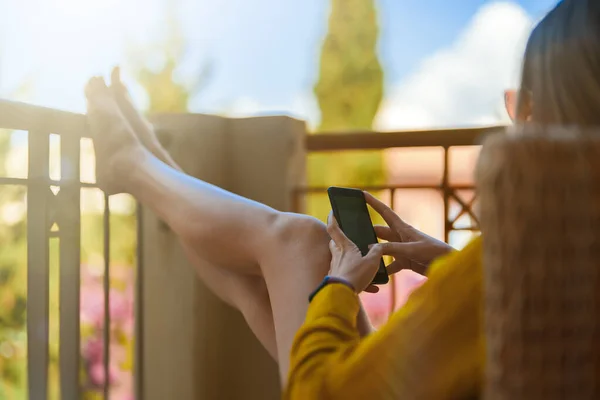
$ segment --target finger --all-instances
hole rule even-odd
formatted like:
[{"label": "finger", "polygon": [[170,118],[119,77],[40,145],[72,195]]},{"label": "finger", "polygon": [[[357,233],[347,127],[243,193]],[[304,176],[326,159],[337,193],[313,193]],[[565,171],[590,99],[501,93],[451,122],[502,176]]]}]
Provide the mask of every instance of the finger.
[{"label": "finger", "polygon": [[403,270],[411,269],[411,264],[412,264],[411,260],[404,258],[397,258],[391,263],[387,266],[387,270],[389,275],[391,275]]},{"label": "finger", "polygon": [[422,247],[420,242],[409,242],[405,243],[391,242],[381,243],[377,246],[381,249],[382,254],[392,256],[396,258],[404,258],[412,260],[419,261],[420,257],[419,256],[422,251]]},{"label": "finger", "polygon": [[331,238],[339,248],[347,248],[353,244],[346,236],[341,229],[332,213],[330,213],[328,219],[327,230]]},{"label": "finger", "polygon": [[367,192],[364,192],[365,199],[368,204],[384,219],[389,226],[395,229],[403,222],[397,214],[388,206],[384,203]]},{"label": "finger", "polygon": [[396,241],[400,238],[394,233],[390,227],[381,225],[375,225],[374,228],[377,237],[384,240],[389,241]]},{"label": "finger", "polygon": [[427,270],[427,265],[423,263],[420,263],[416,261],[404,258],[397,258],[391,263],[387,266],[388,274],[394,274],[400,271],[405,270],[410,270],[416,272],[420,274],[425,275]]},{"label": "finger", "polygon": [[374,285],[370,285],[363,291],[370,293],[378,293],[380,289],[379,288],[379,287]]}]

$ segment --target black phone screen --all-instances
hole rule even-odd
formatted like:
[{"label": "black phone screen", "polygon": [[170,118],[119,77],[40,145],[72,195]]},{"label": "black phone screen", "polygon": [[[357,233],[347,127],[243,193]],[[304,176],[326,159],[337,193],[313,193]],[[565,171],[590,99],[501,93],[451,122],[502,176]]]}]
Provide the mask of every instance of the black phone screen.
[{"label": "black phone screen", "polygon": [[[369,245],[374,244],[378,242],[368,210],[364,195],[361,191],[353,189],[337,188],[330,188],[329,194],[334,214],[342,230],[345,234],[359,249],[364,257],[369,251]],[[387,271],[383,260],[381,260],[379,269],[373,281],[374,284],[384,284],[389,282]]]},{"label": "black phone screen", "polygon": [[377,243],[377,239],[373,231],[372,223],[366,205],[365,200],[358,197],[342,196],[336,196],[335,200],[337,207],[340,226],[348,238],[354,242],[360,250],[363,255],[367,254],[369,250],[368,246],[372,244]]}]

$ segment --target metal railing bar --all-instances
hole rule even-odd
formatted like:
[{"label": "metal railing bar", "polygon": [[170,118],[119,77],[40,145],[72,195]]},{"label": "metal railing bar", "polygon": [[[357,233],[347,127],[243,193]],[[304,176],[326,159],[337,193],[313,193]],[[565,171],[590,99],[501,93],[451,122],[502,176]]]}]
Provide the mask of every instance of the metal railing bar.
[{"label": "metal railing bar", "polygon": [[[392,185],[368,186],[357,185],[360,189],[373,192],[395,190],[415,190],[420,189],[443,190],[443,184],[400,184],[396,185],[390,184]],[[312,194],[319,193],[326,194],[328,187],[324,186],[320,187],[314,186],[316,187],[300,187],[293,190],[298,194]],[[449,187],[454,190],[473,190],[475,185],[461,184],[453,185],[449,183]]]},{"label": "metal railing bar", "polygon": [[[85,188],[98,188],[97,184],[92,183],[78,182],[72,182],[68,184],[71,185],[78,188],[78,189]],[[64,181],[54,180],[48,180],[48,184],[52,186],[56,186],[60,187],[66,184],[65,183]]]},{"label": "metal railing bar", "polygon": [[104,255],[104,277],[103,281],[104,311],[103,349],[104,388],[103,386],[104,399],[108,400],[110,395],[110,341],[111,337],[110,332],[111,323],[110,306],[110,208],[109,197],[105,193],[104,198],[103,231],[103,239],[104,245],[103,249]]},{"label": "metal railing bar", "polygon": [[81,241],[81,197],[79,180],[80,168],[80,139],[76,137],[63,137],[61,139],[61,183],[60,200],[57,204],[57,219],[60,235],[60,377],[62,398],[76,400],[81,398],[80,369],[80,274],[81,259],[80,255]]},{"label": "metal railing bar", "polygon": [[361,132],[320,133],[306,136],[305,147],[308,152],[353,150],[379,150],[395,148],[428,147],[447,147],[477,145],[482,138],[490,134],[505,132],[506,126],[490,126],[488,127],[425,130],[387,132],[373,132],[369,131]]},{"label": "metal railing bar", "polygon": [[[27,202],[28,215],[27,222],[27,276],[27,334],[28,390],[30,399],[37,400],[46,400],[48,389],[48,366],[49,356],[48,352],[49,326],[49,233],[47,228],[48,206],[48,187],[41,184],[31,184],[28,191]],[[49,135],[36,133],[37,139],[28,141],[29,153],[28,169],[30,177],[47,178],[49,173]]]},{"label": "metal railing bar", "polygon": [[[4,177],[0,177],[0,185],[19,185],[26,186],[33,182],[35,178],[20,178]],[[43,183],[49,186],[55,186],[59,187],[66,184],[65,182],[60,180],[54,180],[49,178],[45,178],[36,178],[39,180],[34,184]],[[70,182],[69,185],[74,185],[78,188],[98,188],[97,184],[93,183],[79,182]]]},{"label": "metal railing bar", "polygon": [[137,263],[136,270],[136,278],[135,282],[136,286],[135,295],[135,316],[134,320],[135,326],[134,371],[134,391],[135,399],[140,400],[144,399],[144,304],[144,252],[143,231],[144,227],[143,210],[138,202],[136,211],[137,221],[137,240],[136,259]]},{"label": "metal railing bar", "polygon": [[29,181],[25,178],[18,178],[4,177],[0,177],[0,185],[27,185]]},{"label": "metal railing bar", "polygon": [[[396,291],[396,279],[395,273],[389,276],[390,282],[390,297],[389,312],[388,317],[392,315],[394,312],[397,300]],[[395,195],[396,189],[390,189],[390,208],[394,210],[395,204]]]},{"label": "metal railing bar", "polygon": [[452,227],[452,223],[450,221],[450,200],[452,193],[454,189],[450,187],[449,182],[449,167],[449,147],[444,147],[443,160],[443,174],[441,188],[442,186],[442,192],[444,208],[444,241],[448,242],[449,238],[449,234]]}]

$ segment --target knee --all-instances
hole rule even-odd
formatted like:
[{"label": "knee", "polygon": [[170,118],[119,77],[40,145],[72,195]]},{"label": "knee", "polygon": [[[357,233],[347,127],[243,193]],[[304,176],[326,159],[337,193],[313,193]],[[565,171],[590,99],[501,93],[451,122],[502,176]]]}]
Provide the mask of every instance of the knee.
[{"label": "knee", "polygon": [[281,213],[274,224],[273,235],[274,245],[290,248],[297,252],[305,253],[305,256],[330,257],[328,244],[330,239],[325,224],[311,216],[289,213]]}]

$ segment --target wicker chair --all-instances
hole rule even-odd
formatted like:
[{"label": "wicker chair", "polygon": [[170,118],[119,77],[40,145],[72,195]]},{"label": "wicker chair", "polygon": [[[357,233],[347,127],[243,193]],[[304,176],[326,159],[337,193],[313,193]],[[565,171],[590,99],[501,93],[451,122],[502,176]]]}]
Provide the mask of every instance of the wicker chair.
[{"label": "wicker chair", "polygon": [[600,134],[559,128],[547,129],[528,128],[515,134],[492,137],[484,143],[477,172],[482,230],[485,236],[484,244],[485,328],[487,341],[486,382],[484,393],[486,399],[534,400],[541,399],[600,399],[600,332],[598,322],[600,318],[600,285],[598,268],[600,264]]}]

